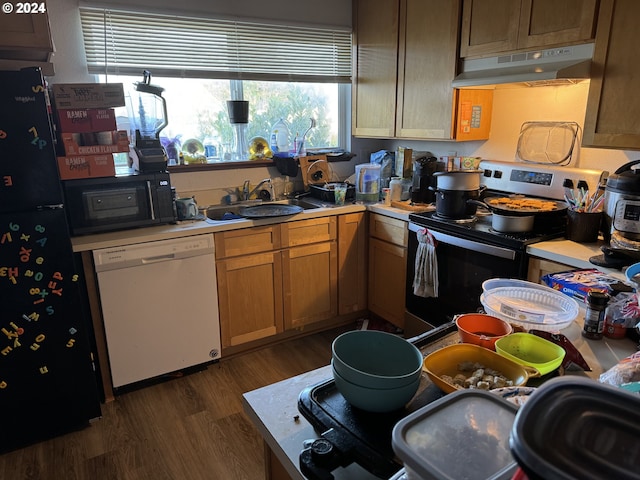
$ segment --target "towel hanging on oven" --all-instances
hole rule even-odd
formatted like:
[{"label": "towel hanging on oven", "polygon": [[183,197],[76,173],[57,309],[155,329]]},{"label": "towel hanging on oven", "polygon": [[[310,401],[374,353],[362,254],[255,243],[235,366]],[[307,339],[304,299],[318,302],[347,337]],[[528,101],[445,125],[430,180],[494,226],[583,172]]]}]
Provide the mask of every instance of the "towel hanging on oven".
[{"label": "towel hanging on oven", "polygon": [[437,242],[431,233],[426,229],[422,229],[417,232],[418,246],[416,254],[414,279],[413,282],[413,291],[414,295],[422,297],[438,297],[438,267],[436,253],[436,248]]}]

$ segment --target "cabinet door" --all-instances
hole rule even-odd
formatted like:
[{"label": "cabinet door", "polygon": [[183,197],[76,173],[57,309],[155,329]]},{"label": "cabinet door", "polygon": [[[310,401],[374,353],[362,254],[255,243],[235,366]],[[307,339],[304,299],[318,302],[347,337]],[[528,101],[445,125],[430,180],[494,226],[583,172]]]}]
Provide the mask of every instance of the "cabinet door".
[{"label": "cabinet door", "polygon": [[0,59],[18,59],[42,61],[49,61],[49,55],[53,50],[49,27],[48,17],[47,13],[18,14],[14,13],[0,15]]},{"label": "cabinet door", "polygon": [[384,242],[374,238],[370,238],[369,243],[369,310],[399,327],[404,328],[407,250],[406,248]]},{"label": "cabinet door", "polygon": [[400,27],[396,132],[397,138],[451,139],[453,135],[452,125],[454,92],[450,84],[456,75],[460,6],[460,1],[422,0],[403,0],[401,4],[400,17]]},{"label": "cabinet door", "polygon": [[480,56],[517,49],[520,13],[521,3],[517,0],[464,0],[463,6],[460,57]]},{"label": "cabinet door", "polygon": [[583,146],[628,149],[640,149],[640,97],[637,93],[638,81],[640,74],[640,49],[631,46],[637,43],[636,31],[640,12],[640,2],[632,0],[602,0],[601,5],[586,112],[583,139]]},{"label": "cabinet door", "polygon": [[283,331],[282,278],[282,267],[280,251],[243,256],[216,261],[222,344],[223,348],[239,345],[251,341],[274,335]]},{"label": "cabinet door", "polygon": [[595,22],[597,11],[597,0],[522,0],[522,4],[518,37],[518,48],[522,49],[558,45],[565,45],[585,41],[593,40],[595,32]]},{"label": "cabinet door", "polygon": [[396,101],[396,87],[398,48],[399,6],[398,0],[353,0],[354,33],[353,38],[353,66],[352,109],[352,134],[356,136],[389,138],[394,136]]},{"label": "cabinet door", "polygon": [[284,311],[284,321],[285,329],[301,328],[310,324],[337,316],[337,247],[335,241],[291,248],[282,251],[283,267]]},{"label": "cabinet door", "polygon": [[355,213],[338,216],[338,311],[340,315],[356,312],[367,308],[367,235],[365,213]]}]

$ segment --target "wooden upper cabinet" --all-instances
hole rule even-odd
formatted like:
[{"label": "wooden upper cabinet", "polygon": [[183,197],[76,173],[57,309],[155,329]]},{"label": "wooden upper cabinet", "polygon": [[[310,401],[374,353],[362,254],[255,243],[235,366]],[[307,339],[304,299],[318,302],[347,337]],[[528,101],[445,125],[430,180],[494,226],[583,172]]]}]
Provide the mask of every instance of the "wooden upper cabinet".
[{"label": "wooden upper cabinet", "polygon": [[637,93],[640,74],[640,49],[632,47],[637,44],[636,30],[640,16],[640,3],[636,0],[602,0],[594,53],[583,135],[583,145],[589,147],[615,148],[636,150],[640,148],[640,97]]},{"label": "wooden upper cabinet", "polygon": [[460,57],[478,56],[498,52],[513,50],[517,48],[519,21],[521,5],[518,0],[463,0],[460,52]]},{"label": "wooden upper cabinet", "polygon": [[353,0],[354,31],[353,40],[353,74],[354,78],[352,96],[352,133],[357,136],[389,138],[394,136],[395,118],[399,15],[398,1],[380,0]]},{"label": "wooden upper cabinet", "polygon": [[[14,12],[10,14],[0,14],[0,69],[15,69],[30,66],[39,66],[43,68],[43,72],[47,75],[53,74],[53,67],[49,60],[54,50],[52,41],[47,13],[18,14]],[[17,3],[13,2],[14,8],[17,8]]]},{"label": "wooden upper cabinet", "polygon": [[454,93],[451,83],[456,74],[457,62],[457,52],[460,11],[460,2],[435,0],[407,0],[400,2],[399,58],[398,67],[397,110],[395,136],[399,138],[440,139],[453,139]]},{"label": "wooden upper cabinet", "polygon": [[537,48],[543,48],[587,42],[594,39],[598,4],[597,0],[464,0],[463,8],[460,57],[485,56],[502,53]]},{"label": "wooden upper cabinet", "polygon": [[[451,85],[457,71],[461,0],[354,0],[354,68],[352,118],[352,135],[361,137],[430,140],[479,140],[488,138],[491,115],[484,115],[482,129],[475,125],[463,125],[459,114],[469,111],[461,102],[460,94]],[[485,106],[492,101],[491,91],[474,96],[473,111],[491,112]]]}]

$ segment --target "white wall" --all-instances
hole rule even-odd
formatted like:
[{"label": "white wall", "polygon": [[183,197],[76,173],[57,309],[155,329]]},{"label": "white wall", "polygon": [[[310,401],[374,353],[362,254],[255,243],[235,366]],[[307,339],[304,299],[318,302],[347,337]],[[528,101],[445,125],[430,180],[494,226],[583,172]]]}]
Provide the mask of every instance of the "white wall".
[{"label": "white wall", "polygon": [[[578,123],[582,129],[584,122],[589,83],[585,81],[575,85],[538,87],[528,87],[516,85],[505,85],[496,87],[494,94],[493,112],[490,139],[486,141],[462,142],[441,142],[391,141],[384,144],[386,148],[394,149],[399,145],[430,151],[439,156],[455,150],[458,155],[478,156],[488,159],[508,161],[517,161],[516,154],[519,134],[522,124],[528,121],[569,121]],[[629,161],[640,158],[640,152],[608,149],[586,148],[578,147],[574,152],[572,166],[584,168],[613,171]]]}]

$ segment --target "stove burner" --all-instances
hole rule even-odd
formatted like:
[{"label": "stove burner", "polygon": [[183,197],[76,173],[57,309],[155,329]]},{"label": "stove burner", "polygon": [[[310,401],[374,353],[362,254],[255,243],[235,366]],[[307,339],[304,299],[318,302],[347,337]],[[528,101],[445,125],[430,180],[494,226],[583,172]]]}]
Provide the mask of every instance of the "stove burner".
[{"label": "stove burner", "polygon": [[453,218],[447,217],[437,213],[434,213],[432,217],[438,220],[454,224],[469,224],[473,223],[477,221],[477,216],[471,216],[460,218]]}]

